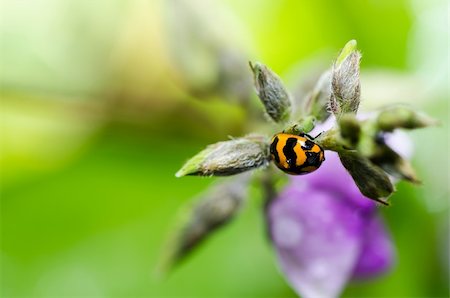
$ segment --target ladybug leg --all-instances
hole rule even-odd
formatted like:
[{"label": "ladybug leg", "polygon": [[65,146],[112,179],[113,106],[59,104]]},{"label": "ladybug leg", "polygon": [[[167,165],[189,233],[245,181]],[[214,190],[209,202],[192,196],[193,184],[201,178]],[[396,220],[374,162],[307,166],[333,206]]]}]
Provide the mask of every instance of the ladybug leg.
[{"label": "ladybug leg", "polygon": [[313,137],[308,134],[304,134],[312,140],[314,140],[320,136],[323,132],[321,132],[314,137]]}]

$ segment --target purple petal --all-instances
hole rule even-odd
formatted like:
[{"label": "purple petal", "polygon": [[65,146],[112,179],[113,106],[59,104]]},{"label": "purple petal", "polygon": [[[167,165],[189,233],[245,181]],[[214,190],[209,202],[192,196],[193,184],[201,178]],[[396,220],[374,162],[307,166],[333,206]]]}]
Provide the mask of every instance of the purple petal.
[{"label": "purple petal", "polygon": [[351,176],[346,170],[341,163],[337,153],[330,151],[326,151],[325,154],[326,159],[318,170],[310,174],[302,176],[293,176],[291,180],[294,185],[306,185],[310,188],[325,191],[332,195],[334,197],[338,197],[346,202],[343,203],[352,204],[356,207],[363,209],[368,213],[376,211],[376,203],[372,200],[362,195]]},{"label": "purple petal", "polygon": [[368,278],[376,276],[386,272],[390,269],[394,262],[395,256],[394,248],[391,240],[382,221],[379,217],[375,216],[367,223],[365,236],[360,256],[354,271],[353,276],[357,279]]},{"label": "purple petal", "polygon": [[360,210],[351,204],[344,204],[342,199],[319,189],[302,188],[295,186],[288,188],[276,199],[271,202],[268,209],[269,229],[277,254],[280,266],[289,282],[296,292],[303,297],[337,297],[352,275],[354,268],[359,257],[366,224],[366,218]]},{"label": "purple petal", "polygon": [[[376,216],[376,203],[362,195],[351,177],[342,165],[336,152],[326,151],[326,160],[318,170],[308,175],[291,177],[291,182],[281,194],[269,204],[267,211],[269,230],[277,255],[281,269],[296,292],[303,297],[337,297],[351,277],[369,277],[384,272],[392,265],[394,257],[394,249],[382,223]],[[407,140],[395,133],[387,137],[387,142],[401,155],[408,156],[412,148]],[[332,125],[336,121],[332,117],[316,128],[312,135],[316,134]]]},{"label": "purple petal", "polygon": [[334,115],[330,115],[326,120],[322,122],[317,124],[314,128],[309,134],[312,136],[315,136],[322,132],[326,131],[332,128],[336,123],[336,119]]}]

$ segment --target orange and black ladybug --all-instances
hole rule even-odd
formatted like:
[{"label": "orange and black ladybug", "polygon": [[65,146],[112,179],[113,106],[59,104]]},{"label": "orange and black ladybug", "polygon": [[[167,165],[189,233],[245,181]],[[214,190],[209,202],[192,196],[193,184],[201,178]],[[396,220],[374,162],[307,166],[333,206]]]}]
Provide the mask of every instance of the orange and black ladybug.
[{"label": "orange and black ladybug", "polygon": [[288,174],[301,175],[310,173],[318,169],[324,160],[324,150],[319,145],[312,141],[314,139],[306,134],[302,133],[298,135],[283,133],[277,133],[272,139],[270,149],[271,157],[277,167]]}]

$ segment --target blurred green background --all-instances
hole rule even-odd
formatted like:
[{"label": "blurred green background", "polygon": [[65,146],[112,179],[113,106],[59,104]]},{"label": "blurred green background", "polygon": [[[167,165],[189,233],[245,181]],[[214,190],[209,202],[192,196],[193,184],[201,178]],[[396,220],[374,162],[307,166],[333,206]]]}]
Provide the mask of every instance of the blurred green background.
[{"label": "blurred green background", "polygon": [[256,190],[239,217],[204,245],[166,279],[156,278],[154,272],[164,241],[179,209],[215,179],[189,177],[177,180],[173,175],[186,159],[211,142],[243,134],[255,126],[247,120],[263,113],[248,84],[251,75],[246,64],[248,60],[264,62],[281,75],[294,91],[300,78],[304,81],[330,65],[338,50],[350,39],[356,39],[362,54],[362,110],[370,110],[389,103],[403,102],[423,110],[442,122],[441,126],[411,133],[415,146],[414,164],[423,182],[420,188],[401,182],[392,198],[393,207],[380,209],[387,221],[397,248],[397,263],[392,272],[378,279],[350,284],[344,293],[344,297],[447,297],[449,292],[448,151],[448,64],[448,2],[417,0],[311,1],[301,0],[266,1],[110,0],[81,1],[41,0],[27,1],[1,0],[1,64],[0,68],[1,88],[1,295],[5,297],[296,297],[277,270],[274,254],[265,236],[261,202]]}]

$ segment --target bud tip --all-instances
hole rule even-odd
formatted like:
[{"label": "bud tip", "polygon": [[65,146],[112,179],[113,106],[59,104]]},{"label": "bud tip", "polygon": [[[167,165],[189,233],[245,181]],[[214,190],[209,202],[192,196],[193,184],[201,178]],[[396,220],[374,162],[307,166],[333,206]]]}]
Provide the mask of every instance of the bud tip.
[{"label": "bud tip", "polygon": [[339,64],[343,62],[349,54],[355,51],[356,51],[357,45],[357,44],[356,40],[353,39],[346,43],[346,44],[342,49],[336,61],[336,64]]}]

